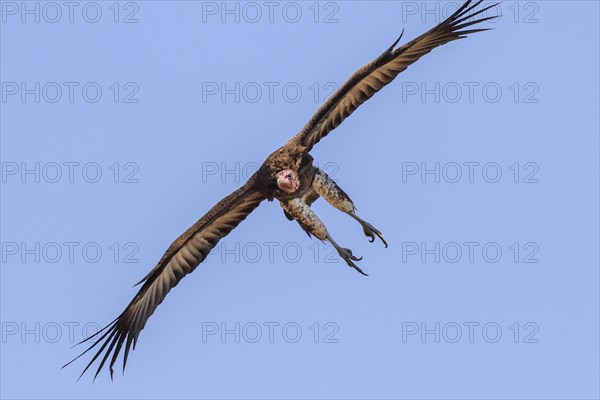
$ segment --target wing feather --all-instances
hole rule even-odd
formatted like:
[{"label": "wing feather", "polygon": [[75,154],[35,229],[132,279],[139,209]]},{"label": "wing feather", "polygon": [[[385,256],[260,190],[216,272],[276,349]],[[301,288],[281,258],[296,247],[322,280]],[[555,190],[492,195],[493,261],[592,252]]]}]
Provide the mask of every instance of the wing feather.
[{"label": "wing feather", "polygon": [[85,339],[81,343],[94,339],[93,343],[79,356],[67,364],[68,365],[101,343],[99,348],[80,376],[84,374],[101,355],[103,355],[95,374],[96,378],[112,354],[109,365],[111,380],[114,372],[113,367],[126,340],[123,361],[124,371],[131,346],[135,349],[138,337],[150,317],[169,292],[173,288],[188,274],[192,272],[208,255],[218,242],[230,232],[254,210],[264,199],[262,193],[255,188],[256,176],[253,176],[245,185],[222,200],[198,221],[174,241],[154,268],[137,284],[144,283],[129,305],[113,322],[95,334]]},{"label": "wing feather", "polygon": [[495,4],[476,10],[483,0],[479,0],[472,4],[472,0],[467,0],[455,13],[432,29],[407,44],[396,48],[397,44],[402,37],[402,33],[395,43],[376,59],[363,67],[353,74],[317,111],[311,119],[299,133],[290,142],[306,147],[307,152],[324,137],[338,126],[361,105],[394,79],[410,65],[428,53],[436,47],[464,37],[469,34],[484,31],[489,29],[478,29],[462,30],[468,27],[497,17],[481,17],[482,13],[498,4]]}]

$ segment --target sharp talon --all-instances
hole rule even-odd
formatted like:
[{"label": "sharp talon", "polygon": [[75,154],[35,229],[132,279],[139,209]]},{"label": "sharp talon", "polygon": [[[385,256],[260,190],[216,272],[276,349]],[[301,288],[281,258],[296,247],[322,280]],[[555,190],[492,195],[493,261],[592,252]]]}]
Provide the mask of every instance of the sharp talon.
[{"label": "sharp talon", "polygon": [[357,256],[353,255],[352,250],[348,249],[343,249],[343,251],[347,253],[348,256],[351,260],[358,261],[362,260],[362,257],[355,257]]},{"label": "sharp talon", "polygon": [[368,276],[362,269],[354,264],[355,263],[349,262],[348,265],[355,269],[358,272],[364,276]]},{"label": "sharp talon", "polygon": [[353,255],[351,250],[349,249],[339,247],[335,246],[340,256],[347,264],[349,266],[353,268],[358,272],[365,276],[369,275],[365,273],[352,261],[358,261],[362,260],[363,257],[357,257]]},{"label": "sharp talon", "polygon": [[368,231],[367,229],[364,229],[365,236],[369,237],[369,242],[373,243],[375,240],[375,236],[372,231]]},{"label": "sharp talon", "polygon": [[388,245],[386,241],[383,237],[380,231],[375,228],[371,225],[367,223],[363,224],[363,228],[365,235],[369,237],[370,239],[369,238],[370,243],[373,243],[377,237],[380,239],[387,249]]}]

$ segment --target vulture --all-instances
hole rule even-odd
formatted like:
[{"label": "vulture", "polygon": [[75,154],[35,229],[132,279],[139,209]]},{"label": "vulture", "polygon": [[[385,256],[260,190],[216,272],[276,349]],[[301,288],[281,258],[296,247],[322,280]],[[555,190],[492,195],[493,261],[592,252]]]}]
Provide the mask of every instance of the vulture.
[{"label": "vulture", "polygon": [[324,171],[314,166],[310,153],[314,146],[337,127],[359,107],[409,66],[436,47],[488,29],[471,27],[498,16],[485,17],[483,13],[498,4],[479,7],[483,0],[473,2],[468,0],[445,20],[424,34],[401,46],[397,46],[403,34],[378,57],[358,70],[324,102],[305,126],[283,146],[272,153],[244,185],[223,199],[173,242],[156,265],[138,284],[142,285],[137,294],[121,314],[106,327],[79,343],[88,342],[89,346],[81,355],[63,366],[63,368],[94,348],[95,353],[79,378],[99,359],[94,380],[108,361],[111,380],[114,372],[113,366],[123,349],[123,372],[131,348],[135,349],[138,337],[150,317],[172,289],[204,260],[213,248],[265,200],[278,200],[287,218],[298,222],[304,231],[322,241],[328,241],[347,264],[361,274],[366,275],[355,263],[361,260],[348,249],[341,246],[334,240],[326,227],[310,207],[321,196],[335,208],[347,214],[359,223],[371,243],[378,238],[387,248],[387,243],[379,230],[358,216],[353,201]]}]

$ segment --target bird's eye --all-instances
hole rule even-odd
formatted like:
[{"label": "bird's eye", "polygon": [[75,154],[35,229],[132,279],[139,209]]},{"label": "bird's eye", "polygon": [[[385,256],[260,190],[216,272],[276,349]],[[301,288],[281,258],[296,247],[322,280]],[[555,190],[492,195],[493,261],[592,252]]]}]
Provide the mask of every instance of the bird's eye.
[{"label": "bird's eye", "polygon": [[292,173],[288,173],[288,175],[286,176],[288,179],[292,179],[293,178],[293,174]]}]

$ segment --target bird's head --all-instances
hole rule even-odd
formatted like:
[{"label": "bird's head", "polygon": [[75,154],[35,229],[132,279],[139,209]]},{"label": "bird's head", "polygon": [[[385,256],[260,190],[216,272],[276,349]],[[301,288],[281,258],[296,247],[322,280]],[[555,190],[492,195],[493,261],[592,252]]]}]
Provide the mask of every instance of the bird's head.
[{"label": "bird's head", "polygon": [[281,190],[287,193],[294,193],[299,188],[300,184],[299,179],[297,173],[290,169],[286,169],[281,171],[276,174],[276,179],[277,187]]}]

